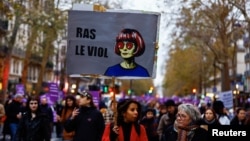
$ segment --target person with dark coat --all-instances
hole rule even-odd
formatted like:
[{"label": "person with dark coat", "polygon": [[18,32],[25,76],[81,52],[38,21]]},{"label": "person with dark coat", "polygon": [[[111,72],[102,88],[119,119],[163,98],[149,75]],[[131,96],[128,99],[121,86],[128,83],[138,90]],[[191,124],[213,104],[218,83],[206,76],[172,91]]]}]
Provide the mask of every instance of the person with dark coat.
[{"label": "person with dark coat", "polygon": [[79,103],[79,107],[81,108],[75,108],[72,113],[70,118],[69,119],[65,121],[64,127],[67,132],[71,132],[74,131],[75,133],[73,140],[74,141],[100,141],[105,127],[105,124],[104,119],[101,112],[97,109],[93,102],[93,99],[92,94],[86,91],[82,91],[84,92],[79,92],[80,96]]},{"label": "person with dark coat", "polygon": [[217,117],[215,110],[212,108],[207,108],[204,112],[203,116],[200,122],[201,126],[202,127],[207,130],[210,128],[216,127],[221,125]]},{"label": "person with dark coat", "polygon": [[152,108],[150,108],[146,110],[145,115],[140,122],[140,124],[144,125],[144,127],[145,127],[148,139],[148,141],[159,141],[159,137],[157,133],[157,129],[158,125],[156,114],[156,110]]},{"label": "person with dark coat", "polygon": [[163,115],[162,116],[160,120],[157,128],[157,132],[159,136],[159,140],[161,140],[162,139],[164,135],[162,134],[170,125],[174,124],[175,118],[176,120],[177,106],[174,100],[170,99],[169,99],[164,103],[167,110],[167,112]]},{"label": "person with dark coat", "polygon": [[230,119],[226,112],[225,111],[225,107],[223,101],[219,100],[215,100],[217,101],[214,101],[212,107],[216,113],[218,119],[221,125],[230,125]]},{"label": "person with dark coat", "polygon": [[201,115],[198,108],[192,104],[184,103],[185,104],[180,104],[178,107],[178,111],[176,117],[176,119],[173,125],[169,126],[163,134],[164,134],[164,136],[163,141],[208,141],[208,131],[201,127],[199,123],[201,119]]},{"label": "person with dark coat", "polygon": [[4,121],[2,133],[3,136],[2,141],[5,141],[7,136],[7,135],[11,135],[10,127],[9,122],[9,118],[7,116],[7,108],[9,105],[13,100],[11,95],[9,95],[7,100],[6,101],[4,105],[4,107],[6,114],[6,120]]},{"label": "person with dark coat", "polygon": [[62,137],[63,129],[62,123],[60,121],[60,115],[62,114],[63,106],[61,103],[62,102],[57,101],[55,105],[54,104],[54,109],[56,113],[57,114],[53,116],[55,116],[54,119],[54,124],[56,132],[56,134],[57,138],[61,138]]},{"label": "person with dark coat", "polygon": [[49,124],[51,132],[51,137],[52,135],[54,120],[54,116],[53,112],[52,107],[53,106],[49,105],[47,97],[43,97],[43,95],[40,99],[41,103],[40,101],[40,108],[42,113],[47,114],[49,118],[50,124]]},{"label": "person with dark coat", "polygon": [[22,113],[21,107],[23,96],[22,94],[15,94],[13,99],[11,103],[7,106],[6,113],[8,120],[10,128],[11,134],[11,141],[13,141],[15,135],[17,130],[19,121],[22,116],[22,115],[21,111]]},{"label": "person with dark coat", "polygon": [[250,125],[249,121],[249,117],[246,116],[246,110],[242,107],[238,107],[240,108],[236,109],[236,111],[235,115],[230,122],[230,125],[235,126],[241,126],[245,125],[249,126]]},{"label": "person with dark coat", "polygon": [[15,136],[14,141],[50,141],[50,135],[51,133],[50,128],[49,124],[50,125],[49,119],[47,114],[42,113],[40,107],[39,102],[39,98],[34,96],[33,96],[29,98],[27,102],[27,112],[25,112],[20,120],[18,128]]}]

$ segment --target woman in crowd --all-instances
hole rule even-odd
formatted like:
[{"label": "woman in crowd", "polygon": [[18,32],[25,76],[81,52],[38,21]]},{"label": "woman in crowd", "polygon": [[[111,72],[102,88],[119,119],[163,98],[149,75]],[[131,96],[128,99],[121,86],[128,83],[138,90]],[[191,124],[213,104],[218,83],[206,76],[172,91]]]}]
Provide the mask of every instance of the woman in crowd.
[{"label": "woman in crowd", "polygon": [[117,106],[117,124],[107,124],[102,137],[102,141],[148,141],[147,135],[144,126],[139,124],[139,120],[141,117],[141,107],[140,103],[132,99],[127,99],[120,101]]},{"label": "woman in crowd", "polygon": [[233,118],[230,122],[230,125],[236,126],[243,125],[250,125],[249,122],[249,121],[246,116],[246,110],[243,108],[241,107],[237,109],[236,112],[235,116]]},{"label": "woman in crowd", "polygon": [[19,123],[19,124],[14,140],[17,141],[50,141],[50,136],[51,132],[50,128],[49,124],[50,125],[49,119],[47,115],[42,113],[40,109],[40,107],[39,98],[34,96],[33,96],[29,98],[27,102],[27,112],[23,114]]},{"label": "woman in crowd", "polygon": [[[76,109],[77,105],[75,97],[72,95],[68,95],[67,97],[66,95],[65,102],[65,106],[63,108],[62,113],[58,120],[63,124],[64,124],[66,120],[70,117],[75,107]],[[74,136],[74,131],[70,132],[66,132],[64,128],[63,131],[62,135],[63,141],[72,141]]]},{"label": "woman in crowd", "polygon": [[164,135],[163,141],[206,141],[208,140],[208,131],[207,131],[203,128],[200,127],[199,123],[201,119],[201,115],[198,109],[198,108],[191,104],[186,103],[184,104],[180,104],[178,107],[178,111],[176,117],[175,123],[167,128],[165,132],[163,133]]},{"label": "woman in crowd", "polygon": [[208,127],[217,126],[221,125],[220,124],[218,118],[217,120],[217,116],[215,112],[212,108],[208,108],[204,111],[203,118],[201,120],[201,126],[205,128],[207,131],[208,129]]}]

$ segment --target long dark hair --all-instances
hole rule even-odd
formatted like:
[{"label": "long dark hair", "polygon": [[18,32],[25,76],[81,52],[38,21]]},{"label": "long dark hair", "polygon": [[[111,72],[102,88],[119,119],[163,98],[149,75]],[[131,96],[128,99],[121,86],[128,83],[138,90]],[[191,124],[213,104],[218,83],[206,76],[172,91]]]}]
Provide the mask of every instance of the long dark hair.
[{"label": "long dark hair", "polygon": [[[65,98],[65,104],[64,109],[62,115],[65,116],[66,114],[68,109],[72,108],[77,107],[76,98],[72,95],[67,95]],[[73,102],[72,107],[69,107],[67,104],[67,99],[71,99]]]},{"label": "long dark hair", "polygon": [[135,126],[136,131],[138,135],[140,135],[140,131],[139,120],[141,117],[142,113],[141,113],[142,111],[141,104],[135,100],[133,99],[123,99],[125,100],[120,100],[122,101],[118,102],[117,109],[117,125],[119,126],[124,124],[124,120],[123,113],[125,113],[127,110],[130,104],[133,103],[137,105],[138,107],[138,114],[137,121],[133,123]]}]

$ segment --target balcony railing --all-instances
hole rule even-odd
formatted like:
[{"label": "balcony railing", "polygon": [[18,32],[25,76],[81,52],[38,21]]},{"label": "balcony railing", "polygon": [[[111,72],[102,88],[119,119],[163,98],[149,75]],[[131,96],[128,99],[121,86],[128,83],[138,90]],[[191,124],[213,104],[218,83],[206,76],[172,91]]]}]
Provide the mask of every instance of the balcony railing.
[{"label": "balcony railing", "polygon": [[0,45],[0,56],[3,57],[7,54],[9,49],[8,48],[8,47],[4,45]]},{"label": "balcony railing", "polygon": [[250,77],[250,70],[246,70],[248,71],[245,71],[244,75],[246,76],[244,77]]},{"label": "balcony railing", "polygon": [[43,62],[42,61],[42,57],[36,54],[32,54],[31,57],[31,61],[39,63]]},{"label": "balcony railing", "polygon": [[247,53],[245,56],[245,60],[246,64],[248,62],[250,62],[250,53]]},{"label": "balcony railing", "polygon": [[0,18],[0,29],[3,30],[8,30],[8,20],[5,20]]},{"label": "balcony railing", "polygon": [[15,56],[22,58],[26,57],[25,56],[25,51],[24,50],[20,48],[14,47],[12,51],[12,55]]}]

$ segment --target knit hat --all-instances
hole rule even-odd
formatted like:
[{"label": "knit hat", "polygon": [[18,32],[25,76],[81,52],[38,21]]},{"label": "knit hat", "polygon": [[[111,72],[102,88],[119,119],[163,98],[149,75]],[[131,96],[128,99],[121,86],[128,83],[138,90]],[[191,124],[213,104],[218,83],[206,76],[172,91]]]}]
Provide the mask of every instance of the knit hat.
[{"label": "knit hat", "polygon": [[148,108],[145,113],[146,115],[148,112],[152,112],[155,117],[156,115],[156,110],[152,108]]},{"label": "knit hat", "polygon": [[164,103],[166,107],[172,106],[176,106],[175,102],[173,101],[175,100],[170,99],[168,100]]}]

